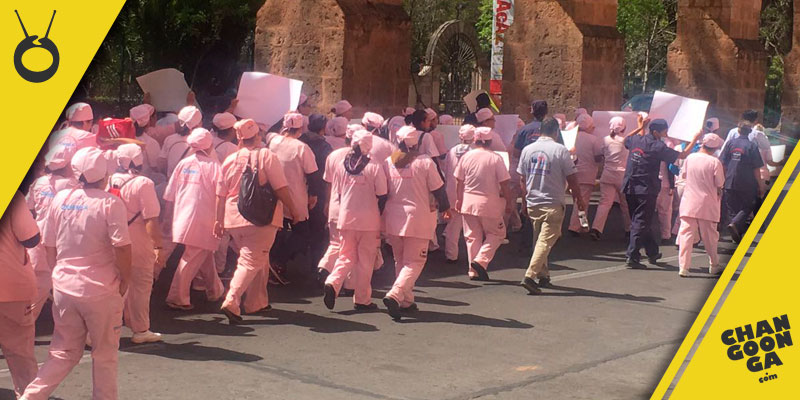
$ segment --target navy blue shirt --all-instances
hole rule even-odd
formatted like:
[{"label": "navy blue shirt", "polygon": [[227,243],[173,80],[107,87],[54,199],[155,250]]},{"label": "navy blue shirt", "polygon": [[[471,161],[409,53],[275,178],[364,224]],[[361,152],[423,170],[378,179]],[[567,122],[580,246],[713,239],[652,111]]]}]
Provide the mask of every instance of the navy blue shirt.
[{"label": "navy blue shirt", "polygon": [[515,149],[522,151],[526,146],[535,142],[541,135],[541,121],[535,120],[522,127],[517,136],[517,139],[514,145]]},{"label": "navy blue shirt", "polygon": [[754,170],[762,168],[764,164],[760,154],[756,143],[752,142],[746,137],[740,136],[729,141],[724,147],[720,156],[720,160],[724,166],[726,178],[724,189],[731,190],[753,192],[758,190],[758,183],[754,174]]},{"label": "navy blue shirt", "polygon": [[680,153],[670,148],[663,142],[651,134],[644,135],[633,135],[626,138],[624,143],[629,152],[623,184],[623,192],[627,194],[642,195],[657,195],[661,187],[659,176],[661,161],[672,165],[678,158]]}]

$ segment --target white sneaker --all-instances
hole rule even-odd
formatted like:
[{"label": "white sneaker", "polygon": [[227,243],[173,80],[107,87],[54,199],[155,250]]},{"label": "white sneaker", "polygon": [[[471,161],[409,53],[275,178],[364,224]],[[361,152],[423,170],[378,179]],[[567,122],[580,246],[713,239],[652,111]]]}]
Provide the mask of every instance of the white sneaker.
[{"label": "white sneaker", "polygon": [[724,270],[724,267],[720,266],[710,266],[709,269],[709,274],[714,275],[721,275]]},{"label": "white sneaker", "polygon": [[148,331],[138,333],[134,333],[131,338],[131,342],[135,344],[151,343],[158,342],[162,340],[162,336],[160,333],[156,333],[148,330]]},{"label": "white sneaker", "polygon": [[679,276],[682,277],[688,277],[689,275],[689,271],[687,270],[679,270]]}]

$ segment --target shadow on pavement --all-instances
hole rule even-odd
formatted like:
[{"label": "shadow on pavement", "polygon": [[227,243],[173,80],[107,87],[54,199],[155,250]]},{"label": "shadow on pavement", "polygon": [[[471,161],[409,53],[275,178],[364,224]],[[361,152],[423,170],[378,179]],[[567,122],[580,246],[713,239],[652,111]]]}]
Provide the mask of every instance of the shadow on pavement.
[{"label": "shadow on pavement", "polygon": [[[653,296],[639,296],[628,294],[622,294],[603,292],[580,288],[576,288],[559,285],[552,285],[546,288],[545,289],[542,294],[535,296],[566,297],[571,297],[575,296],[584,297],[608,298],[612,299],[634,301],[652,303],[656,303],[665,300],[665,298]],[[549,290],[556,290],[561,292],[555,293]]]},{"label": "shadow on pavement", "polygon": [[[297,310],[293,311],[274,309],[262,315],[270,319],[255,319],[246,316],[244,322],[238,326],[257,325],[271,325],[275,326],[284,325],[292,325],[309,328],[312,332],[321,333],[367,332],[374,332],[379,330],[376,326],[346,319],[333,318],[309,313]],[[219,324],[224,328],[230,327],[226,324]]]},{"label": "shadow on pavement", "polygon": [[421,310],[403,315],[402,323],[447,323],[461,325],[480,326],[484,326],[496,328],[521,329],[530,329],[535,326],[512,319],[499,319],[470,314],[445,313],[441,312]]},{"label": "shadow on pavement", "polygon": [[245,362],[256,362],[264,359],[259,356],[216,347],[202,346],[197,341],[180,344],[175,344],[163,342],[148,346],[134,346],[125,348],[119,350],[128,353],[144,354],[178,360],[195,361],[222,361]]}]

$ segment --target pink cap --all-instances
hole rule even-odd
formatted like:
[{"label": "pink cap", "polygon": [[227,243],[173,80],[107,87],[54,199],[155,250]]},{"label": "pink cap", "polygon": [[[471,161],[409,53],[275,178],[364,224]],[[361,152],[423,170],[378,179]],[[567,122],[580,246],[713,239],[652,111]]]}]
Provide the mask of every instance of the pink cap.
[{"label": "pink cap", "polygon": [[181,125],[186,127],[190,129],[194,129],[200,125],[202,121],[202,114],[198,108],[194,106],[187,106],[182,108],[178,114],[178,119]]},{"label": "pink cap", "polygon": [[459,139],[463,141],[469,141],[474,140],[476,128],[474,126],[467,124],[468,125],[463,125],[459,130]]},{"label": "pink cap", "polygon": [[237,121],[236,117],[232,114],[227,112],[222,112],[224,113],[219,113],[214,116],[212,122],[215,127],[220,130],[224,130],[232,128]]},{"label": "pink cap", "polygon": [[347,130],[349,121],[343,117],[336,117],[328,121],[326,125],[326,129],[325,133],[327,136],[338,137],[345,137]]},{"label": "pink cap", "polygon": [[708,132],[716,132],[720,127],[720,123],[718,118],[710,118],[706,121],[705,126]]},{"label": "pink cap", "polygon": [[403,112],[403,116],[405,117],[411,115],[415,112],[415,109],[412,107],[406,107]]},{"label": "pink cap", "polygon": [[352,139],[351,143],[360,147],[362,154],[366,154],[370,152],[372,148],[373,140],[372,134],[368,131],[362,128],[354,133]]},{"label": "pink cap", "polygon": [[209,149],[212,145],[213,141],[213,137],[207,129],[203,128],[195,128],[188,136],[186,140],[190,147],[196,150],[205,150]]},{"label": "pink cap", "polygon": [[382,116],[376,113],[370,112],[366,112],[362,119],[362,125],[368,128],[372,129],[376,129],[380,128],[383,124],[385,120]]},{"label": "pink cap", "polygon": [[284,128],[291,129],[299,129],[303,127],[303,115],[298,113],[290,112],[284,116],[283,124]]},{"label": "pink cap", "polygon": [[346,112],[352,109],[352,105],[346,100],[341,100],[335,104],[332,110],[336,115],[341,115]]},{"label": "pink cap", "polygon": [[411,126],[405,126],[400,128],[396,134],[398,139],[406,144],[406,146],[412,147],[417,145],[419,141],[420,136],[420,132],[415,127]]},{"label": "pink cap", "polygon": [[80,102],[72,105],[66,110],[66,117],[68,121],[73,122],[77,122],[90,121],[94,119],[92,109],[89,104]]},{"label": "pink cap", "polygon": [[426,108],[425,110],[426,114],[429,119],[435,119],[439,116],[438,115],[432,108]]},{"label": "pink cap", "polygon": [[494,117],[494,115],[492,111],[488,108],[483,108],[479,110],[478,110],[476,114],[476,117],[479,123],[482,123]]},{"label": "pink cap", "polygon": [[155,109],[152,105],[148,104],[141,104],[130,109],[129,114],[130,118],[135,121],[138,126],[143,127],[148,125],[151,117],[155,111]]},{"label": "pink cap", "polygon": [[395,116],[389,120],[388,127],[391,134],[396,134],[397,131],[401,128],[406,125],[405,122],[405,118],[401,116]]},{"label": "pink cap", "polygon": [[614,117],[610,120],[609,127],[610,131],[614,132],[615,134],[620,135],[626,130],[626,122],[624,118],[620,117]]},{"label": "pink cap", "polygon": [[95,183],[105,178],[108,172],[108,162],[105,153],[97,148],[89,147],[78,150],[72,158],[71,164],[76,176],[80,177],[82,176],[87,183]]},{"label": "pink cap", "polygon": [[138,144],[122,144],[115,151],[118,164],[121,168],[129,169],[132,165],[137,167],[142,165],[144,161],[142,149]]},{"label": "pink cap", "polygon": [[724,144],[724,140],[718,135],[714,133],[709,133],[703,136],[702,145],[711,149],[716,149],[720,148]]},{"label": "pink cap", "polygon": [[345,133],[345,137],[352,140],[353,134],[359,130],[363,129],[363,126],[355,124],[349,124],[346,128]]},{"label": "pink cap", "polygon": [[485,141],[492,140],[493,136],[492,133],[492,129],[488,127],[480,127],[475,129],[475,140],[478,141]]},{"label": "pink cap", "polygon": [[442,114],[444,115],[439,116],[439,124],[442,125],[454,125],[454,118],[450,115],[446,114]]},{"label": "pink cap", "polygon": [[174,125],[176,121],[177,123],[179,120],[176,114],[172,113],[169,113],[165,115],[165,116],[161,118],[156,122],[156,126],[165,126]]},{"label": "pink cap", "polygon": [[76,146],[69,145],[69,146],[58,144],[45,155],[45,165],[52,171],[60,170],[68,165],[75,154]]},{"label": "pink cap", "polygon": [[595,126],[592,117],[585,113],[579,115],[575,122],[581,131],[592,133],[590,132]]},{"label": "pink cap", "polygon": [[238,121],[234,124],[234,128],[236,131],[237,137],[241,140],[249,139],[256,136],[259,132],[259,128],[257,124],[254,120],[250,119],[245,119]]},{"label": "pink cap", "polygon": [[576,119],[577,121],[577,117],[581,115],[588,114],[588,111],[584,108],[577,108],[575,111]]}]

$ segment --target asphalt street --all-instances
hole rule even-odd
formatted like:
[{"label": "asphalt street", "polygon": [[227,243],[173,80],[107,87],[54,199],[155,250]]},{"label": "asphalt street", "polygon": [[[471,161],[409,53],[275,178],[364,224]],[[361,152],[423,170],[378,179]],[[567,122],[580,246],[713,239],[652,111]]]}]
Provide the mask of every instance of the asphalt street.
[{"label": "asphalt street", "polygon": [[[416,399],[631,399],[648,398],[717,280],[707,274],[707,257],[697,248],[691,278],[679,278],[675,245],[662,245],[663,262],[644,271],[624,268],[624,232],[613,222],[621,220],[615,206],[602,241],[564,236],[550,256],[554,287],[535,297],[518,286],[528,262],[530,238],[514,233],[489,268],[491,283],[471,282],[466,275],[466,253],[462,245],[462,263],[446,265],[442,251],[433,252],[415,290],[420,310],[398,323],[391,320],[379,300],[394,280],[392,259],[373,278],[373,296],[382,309],[374,312],[355,313],[350,298],[339,298],[333,312],[322,305],[322,292],[299,263],[291,273],[292,285],[269,288],[273,310],[245,317],[245,325],[229,326],[216,305],[203,302],[201,293],[192,293],[197,308],[190,312],[167,311],[163,303],[174,266],[174,259],[157,284],[152,303],[153,330],[164,334],[164,343],[132,345],[129,330],[124,327],[119,362],[120,399]],[[89,399],[91,391],[91,359],[89,351],[54,395],[62,399]],[[37,325],[36,351],[39,362],[45,361],[52,325],[47,309]],[[0,362],[0,399],[13,399],[10,378],[4,362]],[[719,251],[726,263],[735,246],[724,240]]]}]

